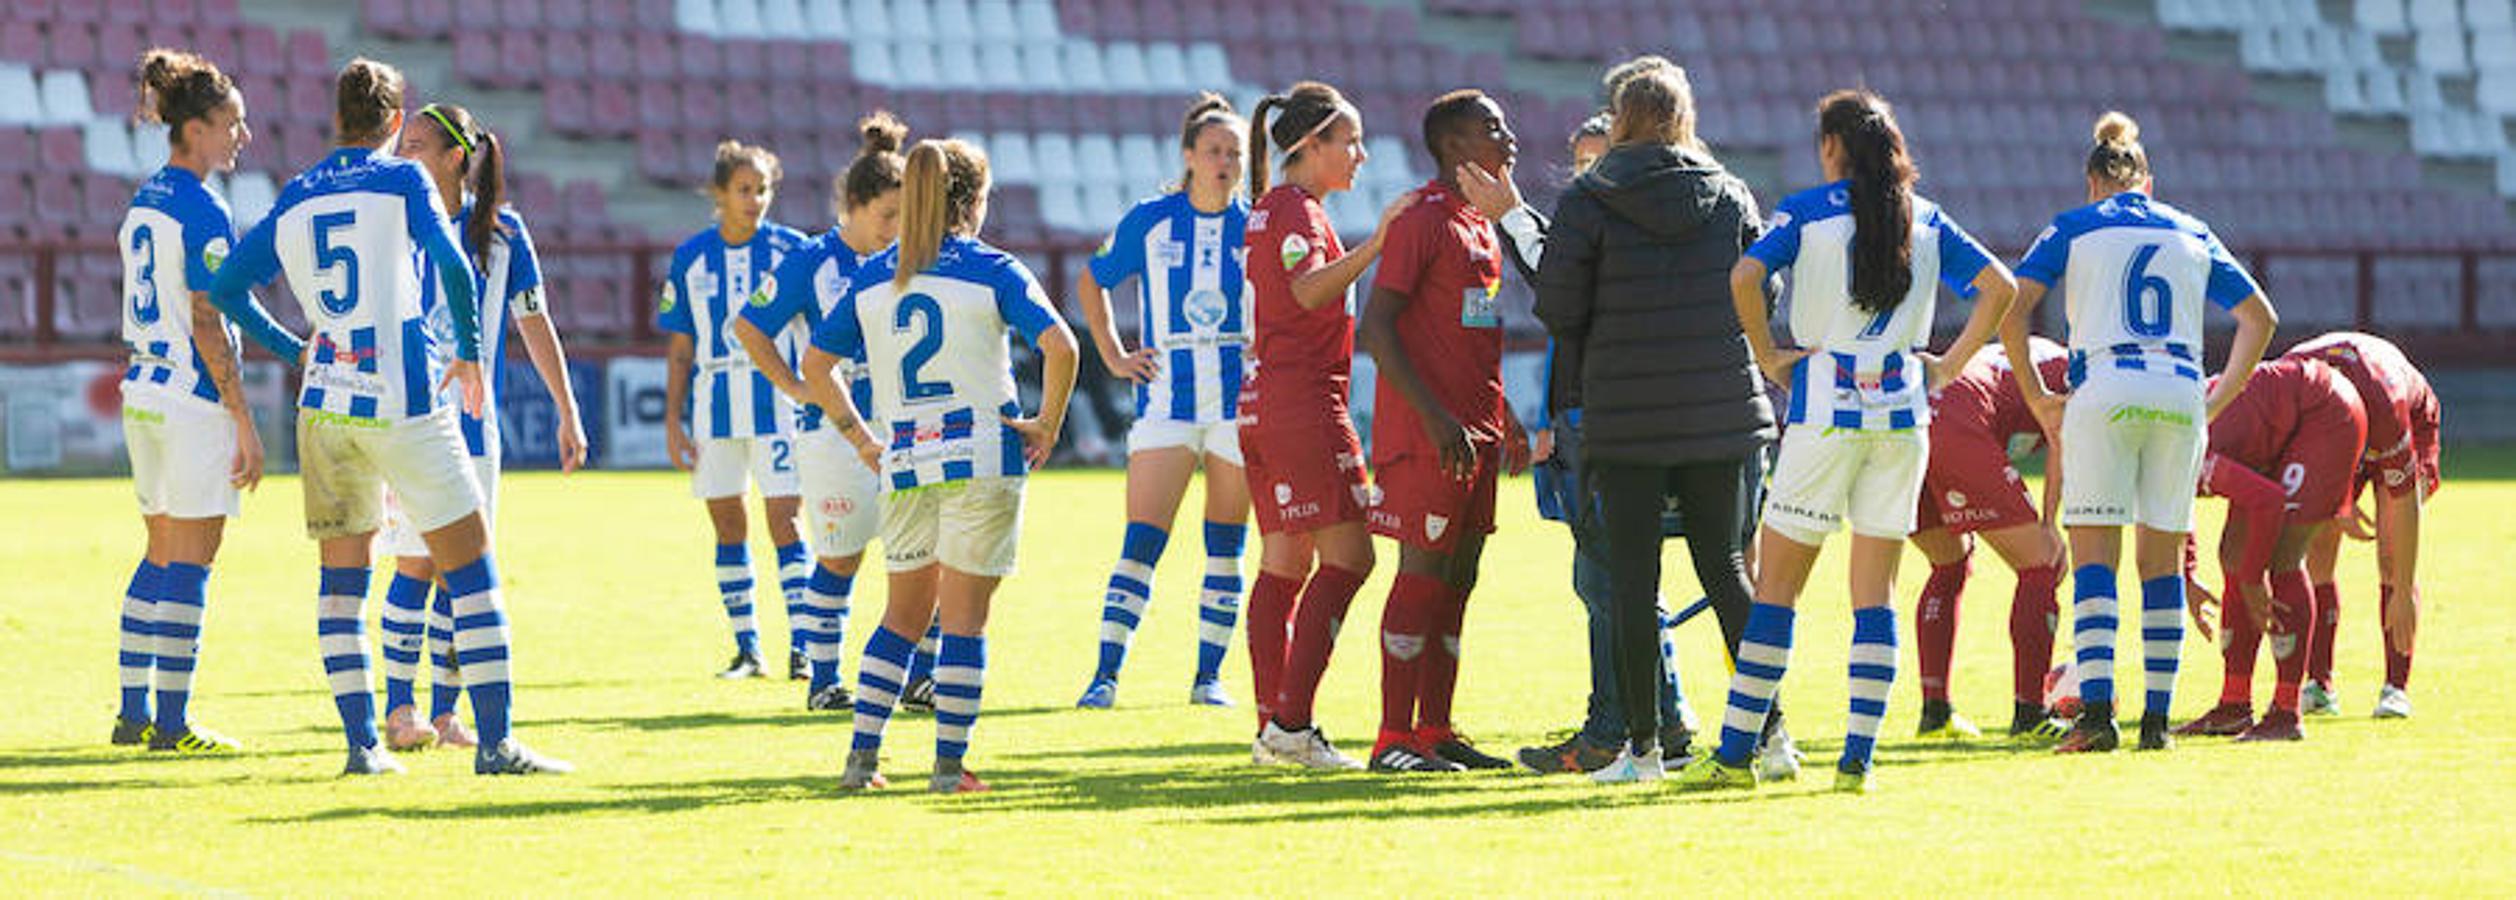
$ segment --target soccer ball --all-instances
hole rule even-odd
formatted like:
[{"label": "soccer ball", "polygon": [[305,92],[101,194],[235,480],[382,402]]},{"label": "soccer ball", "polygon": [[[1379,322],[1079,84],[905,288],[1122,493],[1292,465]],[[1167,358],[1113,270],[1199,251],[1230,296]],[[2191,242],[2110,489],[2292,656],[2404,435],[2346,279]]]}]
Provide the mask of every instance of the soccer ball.
[{"label": "soccer ball", "polygon": [[2074,664],[2070,662],[2064,662],[2050,670],[2045,678],[2044,693],[2044,704],[2052,716],[2060,718],[2075,718],[2081,710],[2078,673]]}]

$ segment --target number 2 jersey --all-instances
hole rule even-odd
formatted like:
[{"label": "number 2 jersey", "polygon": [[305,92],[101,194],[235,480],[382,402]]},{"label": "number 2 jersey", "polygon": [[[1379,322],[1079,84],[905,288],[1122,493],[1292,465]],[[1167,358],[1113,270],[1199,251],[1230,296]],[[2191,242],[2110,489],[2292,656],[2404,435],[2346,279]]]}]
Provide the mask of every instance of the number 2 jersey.
[{"label": "number 2 jersey", "polygon": [[1247,208],[1237,199],[1215,214],[1198,211],[1183,190],[1147,200],[1132,207],[1088,265],[1096,283],[1109,290],[1132,276],[1140,278],[1140,346],[1159,351],[1161,376],[1135,386],[1136,417],[1203,425],[1236,420],[1253,318],[1245,276]]},{"label": "number 2 jersey", "polygon": [[231,212],[223,200],[188,169],[167,165],[142,184],[133,199],[117,238],[124,269],[122,338],[128,349],[129,364],[123,378],[126,397],[194,398],[214,404],[222,402],[219,390],[194,351],[195,328],[208,325],[235,352],[239,339],[223,319],[201,324],[193,319],[192,292],[209,292],[216,270],[230,252],[232,236]]},{"label": "number 2 jersey", "polygon": [[[731,333],[731,325],[759,286],[765,285],[784,256],[806,243],[805,235],[781,225],[764,222],[747,242],[729,246],[715,226],[693,235],[677,248],[658,305],[657,327],[666,332],[691,337],[694,347],[690,418],[694,437],[719,439],[771,436],[786,433],[785,419],[793,415],[792,404],[758,371]],[[790,367],[800,352],[799,337],[773,332]]]},{"label": "number 2 jersey", "polygon": [[1024,477],[1028,472],[1022,439],[1004,420],[1021,414],[1007,334],[1009,330],[1032,342],[1061,322],[1032,273],[1013,256],[966,236],[945,235],[934,263],[901,286],[892,281],[898,261],[896,248],[875,256],[859,268],[850,291],[814,332],[812,345],[840,357],[865,359],[873,388],[873,437],[884,444],[880,472],[887,490],[897,491],[962,480]]},{"label": "number 2 jersey", "polygon": [[2125,192],[2062,214],[2039,236],[2015,271],[2018,277],[2065,289],[2073,386],[2081,384],[2096,370],[2167,372],[2200,385],[2204,301],[2229,310],[2260,291],[2255,281],[2203,221],[2138,192]]}]

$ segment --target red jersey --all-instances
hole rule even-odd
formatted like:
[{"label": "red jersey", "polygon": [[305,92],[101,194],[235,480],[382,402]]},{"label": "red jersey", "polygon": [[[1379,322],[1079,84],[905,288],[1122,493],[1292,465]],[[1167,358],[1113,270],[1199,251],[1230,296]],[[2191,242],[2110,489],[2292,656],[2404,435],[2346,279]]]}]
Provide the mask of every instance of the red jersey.
[{"label": "red jersey", "polygon": [[[2019,435],[2041,436],[2041,430],[2016,382],[2004,348],[1996,344],[1987,346],[1964,364],[1962,369],[1933,399],[1932,426],[1936,432],[1945,422],[1949,428],[1972,430],[2004,443]],[[2047,389],[2055,389],[2067,383],[2068,359],[2066,350],[2058,343],[2039,337],[2031,338],[2030,354]]]},{"label": "red jersey", "polygon": [[2358,396],[2337,371],[2315,359],[2289,356],[2259,364],[2244,389],[2209,426],[2209,451],[2254,471],[2281,478],[2284,463],[2296,457],[2294,446],[2324,441],[2349,442],[2356,426],[2352,423],[2363,415]]},{"label": "red jersey", "polygon": [[2368,422],[2363,462],[2384,474],[2381,480],[2389,493],[2400,495],[2409,492],[2421,479],[2420,467],[2423,456],[2434,456],[2435,448],[2422,442],[2434,442],[2440,404],[2425,379],[2396,345],[2376,336],[2352,332],[2334,332],[2302,343],[2288,350],[2283,358],[2310,357],[2330,364],[2356,388]]},{"label": "red jersey", "polygon": [[1255,203],[1244,231],[1248,255],[1245,263],[1254,297],[1255,328],[1251,347],[1257,365],[1246,383],[1240,409],[1244,428],[1328,422],[1347,418],[1353,339],[1353,303],[1350,288],[1344,301],[1306,310],[1296,301],[1291,286],[1295,278],[1339,260],[1345,253],[1318,198],[1289,183],[1274,187]]},{"label": "red jersey", "polygon": [[[1500,246],[1492,222],[1463,198],[1436,181],[1423,188],[1419,200],[1391,222],[1373,285],[1410,298],[1396,320],[1397,338],[1417,374],[1439,404],[1472,433],[1500,437],[1503,419],[1501,369],[1504,340],[1496,300],[1501,274]],[[1433,452],[1417,412],[1391,379],[1377,379],[1373,429],[1374,462]]]}]

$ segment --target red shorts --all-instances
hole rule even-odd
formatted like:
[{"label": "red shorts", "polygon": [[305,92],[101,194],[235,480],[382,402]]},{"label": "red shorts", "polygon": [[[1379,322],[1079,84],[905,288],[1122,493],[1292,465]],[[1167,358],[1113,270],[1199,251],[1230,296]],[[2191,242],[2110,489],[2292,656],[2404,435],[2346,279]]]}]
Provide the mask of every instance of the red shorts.
[{"label": "red shorts", "polygon": [[1243,424],[1239,436],[1247,484],[1251,489],[1255,517],[1261,534],[1305,533],[1342,523],[1363,521],[1369,497],[1359,440],[1350,420],[1339,417],[1336,421],[1302,426],[1265,429]]},{"label": "red shorts", "polygon": [[1410,546],[1447,553],[1464,533],[1491,534],[1495,529],[1496,498],[1499,476],[1499,452],[1488,448],[1479,454],[1475,473],[1464,482],[1441,471],[1437,458],[1425,456],[1403,456],[1374,469],[1376,497],[1368,515],[1372,532]]},{"label": "red shorts", "polygon": [[1915,530],[1942,529],[1959,535],[2039,523],[2040,514],[2018,471],[2011,465],[2005,445],[1980,432],[1933,428]]},{"label": "red shorts", "polygon": [[2288,498],[2285,523],[2305,524],[2332,520],[2346,516],[2359,485],[2359,473],[2363,470],[2361,449],[2365,441],[2366,421],[2359,407],[2327,405],[2317,408],[2331,413],[2305,416],[2276,461],[2273,470],[2263,473],[2281,485]]}]

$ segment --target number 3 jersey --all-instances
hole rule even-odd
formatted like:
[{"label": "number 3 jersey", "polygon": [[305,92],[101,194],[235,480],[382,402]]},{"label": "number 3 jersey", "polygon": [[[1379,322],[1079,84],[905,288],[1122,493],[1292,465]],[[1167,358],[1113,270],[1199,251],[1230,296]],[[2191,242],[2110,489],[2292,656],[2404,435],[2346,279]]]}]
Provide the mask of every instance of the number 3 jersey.
[{"label": "number 3 jersey", "polygon": [[2203,221],[2138,192],[2125,192],[2062,214],[2039,236],[2015,271],[2018,277],[2065,290],[2073,386],[2084,382],[2092,369],[2165,372],[2200,383],[2203,300],[2228,310],[2260,291],[2253,278],[2229,253]]},{"label": "number 3 jersey", "polygon": [[1852,291],[1855,220],[1847,180],[1788,196],[1777,208],[1772,228],[1746,252],[1771,270],[1791,272],[1789,329],[1794,340],[1813,353],[1793,370],[1786,424],[1820,423],[1829,427],[1859,430],[1901,430],[1929,424],[1931,407],[1925,370],[1913,351],[1926,346],[1931,336],[1938,283],[1969,300],[1977,293],[1972,282],[1992,260],[1979,243],[1933,203],[1917,194],[1911,197],[1911,285],[1901,303],[1885,313],[1868,313],[1854,304]]},{"label": "number 3 jersey", "polygon": [[[694,438],[735,438],[773,436],[786,433],[786,420],[794,415],[791,404],[754,365],[730,329],[758,288],[773,281],[772,274],[786,256],[808,242],[801,232],[765,221],[750,239],[741,245],[728,245],[714,226],[687,239],[676,251],[658,305],[657,327],[668,333],[690,336],[695,346],[690,421]],[[781,350],[791,366],[798,348],[781,340]]]},{"label": "number 3 jersey", "polygon": [[197,324],[193,318],[192,292],[209,292],[216,270],[230,251],[232,228],[230,212],[223,200],[189,170],[169,165],[140,185],[118,235],[124,273],[122,337],[128,348],[130,364],[124,375],[125,388],[172,397],[191,397],[212,403],[222,402],[218,389],[193,350],[194,328],[203,324],[215,328],[234,353],[239,348],[235,330],[222,319]]},{"label": "number 3 jersey", "polygon": [[1218,213],[1200,213],[1183,190],[1141,202],[1130,210],[1089,264],[1094,280],[1105,289],[1113,289],[1129,277],[1140,277],[1140,346],[1158,351],[1161,371],[1155,379],[1135,386],[1136,416],[1194,424],[1235,421],[1253,320],[1244,272],[1246,208],[1237,198]]},{"label": "number 3 jersey", "polygon": [[875,256],[858,269],[849,292],[815,330],[812,343],[829,354],[866,360],[873,389],[873,437],[885,446],[880,467],[886,489],[895,491],[960,480],[1022,477],[1028,474],[1022,439],[1004,420],[1021,414],[1007,337],[1009,329],[1032,342],[1061,322],[1032,273],[1012,256],[966,236],[946,235],[934,264],[899,287],[893,280],[898,261],[896,248]]}]

